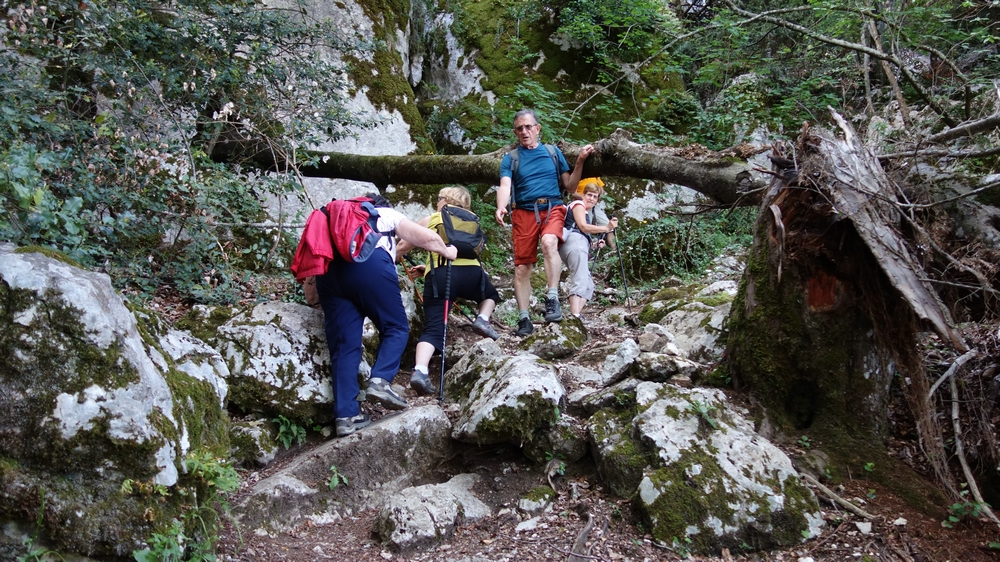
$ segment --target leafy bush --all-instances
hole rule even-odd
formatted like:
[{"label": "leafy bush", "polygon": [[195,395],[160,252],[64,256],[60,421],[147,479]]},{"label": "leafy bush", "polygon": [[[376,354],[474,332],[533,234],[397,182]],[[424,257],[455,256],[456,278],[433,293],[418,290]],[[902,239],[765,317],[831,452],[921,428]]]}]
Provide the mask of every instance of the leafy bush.
[{"label": "leafy bush", "polygon": [[109,4],[54,0],[9,7],[0,67],[0,206],[0,239],[55,248],[87,266],[104,266],[118,283],[148,297],[159,285],[171,285],[184,296],[201,302],[233,302],[244,272],[283,265],[290,241],[277,231],[256,226],[264,217],[260,198],[300,189],[291,179],[251,173],[218,161],[237,162],[243,150],[271,149],[285,154],[320,139],[343,137],[346,124],[355,122],[342,103],[344,68],[327,61],[320,46],[350,53],[363,45],[339,39],[329,22],[303,22],[286,11],[267,9],[253,2],[182,1],[169,7],[133,0]]},{"label": "leafy bush", "polygon": [[644,221],[628,230],[618,228],[619,244],[627,275],[631,278],[642,280],[653,280],[665,275],[675,275],[683,277],[700,274],[711,261],[729,248],[747,245],[751,242],[755,208],[736,208],[731,210],[710,212],[696,215],[672,215],[650,222]]}]

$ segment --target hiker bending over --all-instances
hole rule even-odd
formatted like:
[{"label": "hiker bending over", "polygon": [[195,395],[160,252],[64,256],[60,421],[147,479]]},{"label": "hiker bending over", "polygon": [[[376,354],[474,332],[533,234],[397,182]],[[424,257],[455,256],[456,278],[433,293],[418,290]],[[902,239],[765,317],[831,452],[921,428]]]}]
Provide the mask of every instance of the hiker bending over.
[{"label": "hiker bending over", "polygon": [[[362,335],[364,317],[370,318],[379,332],[379,345],[365,396],[390,409],[404,409],[408,403],[392,389],[391,382],[397,373],[409,334],[408,320],[401,298],[395,263],[395,242],[390,234],[381,237],[374,252],[366,261],[354,263],[338,257],[331,261],[326,273],[317,277],[317,291],[324,314],[324,324],[330,355],[336,420],[335,424],[337,436],[348,435],[370,424],[370,417],[360,413],[358,371],[362,358]],[[383,233],[395,232],[403,241],[453,259],[457,255],[456,247],[446,245],[436,232],[420,226],[392,208],[386,199],[376,194],[368,194],[378,211],[377,230]]]},{"label": "hiker bending over", "polygon": [[545,322],[559,322],[562,318],[558,294],[558,285],[562,264],[558,250],[561,241],[566,209],[561,198],[561,190],[574,191],[581,177],[584,161],[594,150],[590,144],[582,148],[571,172],[563,154],[557,147],[539,143],[540,127],[533,111],[525,109],[515,114],[514,131],[519,144],[502,158],[500,169],[500,183],[497,193],[496,221],[503,225],[508,203],[513,200],[512,218],[515,273],[514,291],[519,311],[518,336],[528,336],[534,329],[530,319],[529,306],[531,290],[530,277],[533,264],[537,261],[537,252],[540,241],[547,283]]},{"label": "hiker bending over", "polygon": [[[605,226],[592,224],[591,212],[599,200],[603,190],[594,181],[584,186],[582,197],[574,193],[574,200],[570,203],[565,221],[564,242],[559,249],[560,256],[567,266],[570,273],[569,299],[570,313],[579,318],[586,302],[592,298],[595,286],[588,265],[589,251],[594,244],[591,234],[610,233],[617,227],[617,218],[611,218]],[[598,244],[603,245],[604,241],[600,240]]]},{"label": "hiker bending over", "polygon": [[[430,254],[427,266],[417,266],[425,271],[425,283],[423,295],[424,327],[415,351],[415,366],[409,385],[419,394],[433,394],[436,390],[428,375],[428,366],[435,349],[442,351],[442,362],[445,343],[444,311],[446,299],[453,303],[456,297],[478,302],[478,314],[472,326],[476,333],[495,340],[500,337],[490,324],[490,317],[500,298],[489,277],[477,259],[458,258],[453,261],[451,269],[450,292],[446,295],[446,273],[444,259],[436,254]],[[464,187],[447,187],[440,190],[437,203],[437,212],[421,219],[416,223],[443,234],[442,211],[446,206],[457,207],[468,210],[471,204],[471,196]],[[404,255],[414,246],[403,240],[398,247],[399,255]]]}]

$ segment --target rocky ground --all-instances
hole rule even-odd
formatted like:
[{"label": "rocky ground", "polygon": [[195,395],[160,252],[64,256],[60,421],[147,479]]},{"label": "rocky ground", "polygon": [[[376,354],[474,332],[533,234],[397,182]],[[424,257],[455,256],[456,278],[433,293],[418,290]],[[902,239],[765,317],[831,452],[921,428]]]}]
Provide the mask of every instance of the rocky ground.
[{"label": "rocky ground", "polygon": [[[783,560],[802,561],[869,560],[930,562],[994,560],[1000,551],[989,549],[991,541],[1000,541],[998,527],[982,519],[964,519],[947,528],[941,524],[950,515],[945,505],[929,513],[921,512],[876,483],[859,476],[831,485],[830,495],[815,488],[828,526],[820,538],[783,550],[755,551],[750,545],[709,557],[692,556],[682,542],[669,545],[655,542],[629,508],[629,502],[606,491],[592,463],[587,460],[567,466],[534,464],[515,447],[470,447],[439,468],[442,482],[458,473],[474,473],[481,477],[473,492],[493,509],[492,517],[458,527],[455,533],[435,546],[409,553],[394,553],[382,548],[370,532],[379,506],[325,523],[306,522],[287,532],[273,534],[228,523],[221,536],[219,561],[287,560],[292,561],[332,560],[365,562],[390,560],[475,562],[571,560],[630,561],[675,560]],[[604,322],[599,306],[587,309],[586,323],[591,337],[586,348],[620,341],[637,333],[635,325]],[[283,458],[262,470],[242,471],[242,488],[232,500],[235,505],[257,481],[276,471],[294,455],[307,454],[314,441],[286,451]],[[535,487],[551,485],[558,492],[558,499],[540,515],[519,511],[517,502]],[[454,317],[448,334],[457,347],[475,337],[462,320]],[[512,353],[520,340],[509,329],[498,342]],[[831,493],[853,504],[870,517],[854,514],[831,499]],[[436,403],[436,397],[418,397],[407,389],[407,399],[416,405]],[[375,418],[388,413],[367,405],[365,410]],[[402,372],[395,382],[405,387],[409,376]],[[784,447],[793,458],[805,451]]]}]

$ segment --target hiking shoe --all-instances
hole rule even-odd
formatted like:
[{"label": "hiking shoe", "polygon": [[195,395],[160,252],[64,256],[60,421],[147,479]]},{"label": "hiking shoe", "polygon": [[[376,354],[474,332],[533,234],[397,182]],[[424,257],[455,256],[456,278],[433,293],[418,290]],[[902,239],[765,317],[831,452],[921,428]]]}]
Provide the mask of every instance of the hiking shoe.
[{"label": "hiking shoe", "polygon": [[414,370],[410,378],[410,387],[419,395],[430,395],[435,393],[437,389],[429,378],[429,375],[416,370]]},{"label": "hiking shoe", "polygon": [[472,326],[473,331],[480,335],[496,340],[499,339],[499,334],[494,330],[489,322],[481,317],[477,316]]},{"label": "hiking shoe", "polygon": [[534,328],[530,318],[521,318],[518,324],[518,328],[516,334],[519,336],[526,336],[531,334],[534,330]]},{"label": "hiking shoe", "polygon": [[545,298],[545,308],[546,310],[544,318],[546,322],[559,322],[562,318],[561,307],[558,298]]},{"label": "hiking shoe", "polygon": [[369,380],[366,393],[366,399],[375,401],[388,409],[395,410],[400,410],[405,409],[408,405],[405,399],[400,396],[393,390],[389,381],[376,377],[374,377]]},{"label": "hiking shoe", "polygon": [[335,427],[336,435],[339,437],[350,435],[363,428],[371,424],[371,420],[369,416],[365,414],[360,414],[354,417],[336,418],[335,423]]}]

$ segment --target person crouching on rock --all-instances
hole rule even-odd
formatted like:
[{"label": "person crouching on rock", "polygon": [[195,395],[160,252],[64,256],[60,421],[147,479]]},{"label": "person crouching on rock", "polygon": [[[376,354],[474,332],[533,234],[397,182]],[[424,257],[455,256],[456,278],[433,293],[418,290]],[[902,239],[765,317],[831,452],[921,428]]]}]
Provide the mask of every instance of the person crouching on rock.
[{"label": "person crouching on rock", "polygon": [[[407,401],[392,389],[391,382],[397,373],[409,336],[408,321],[401,297],[395,262],[396,245],[392,236],[382,236],[373,254],[365,261],[357,263],[338,258],[330,262],[327,272],[317,277],[317,291],[324,314],[324,325],[330,354],[337,436],[349,435],[371,423],[369,416],[360,413],[358,371],[362,358],[363,318],[370,318],[379,332],[379,345],[365,396],[389,409],[401,410],[407,407]],[[419,225],[392,208],[388,200],[378,194],[367,194],[379,212],[377,227],[383,233],[394,231],[405,243],[438,253],[450,259],[457,257],[457,248],[447,245],[437,233]]]},{"label": "person crouching on rock", "polygon": [[[611,232],[617,227],[617,218],[611,218],[606,225],[593,225],[591,211],[599,201],[602,190],[595,181],[584,186],[582,195],[576,194],[567,209],[563,235],[564,242],[559,248],[560,257],[567,266],[570,273],[569,299],[570,313],[575,316],[580,317],[584,306],[593,296],[595,286],[588,265],[589,252],[593,243],[590,235]],[[605,241],[601,240],[596,243],[603,246]]]},{"label": "person crouching on rock", "polygon": [[[437,390],[429,377],[428,366],[435,349],[444,351],[444,312],[446,299],[453,303],[457,297],[478,303],[478,314],[472,326],[475,333],[497,340],[499,336],[490,323],[490,317],[501,297],[477,259],[455,259],[451,265],[450,293],[446,295],[446,273],[444,259],[435,254],[430,254],[428,266],[416,266],[425,271],[425,283],[423,296],[424,328],[415,350],[415,367],[409,385],[419,394],[433,394]],[[436,212],[416,222],[420,225],[441,233],[443,229],[441,211],[446,205],[470,209],[471,195],[465,188],[456,186],[441,189],[438,196]],[[404,255],[414,246],[404,241],[398,247],[399,255]]]}]

